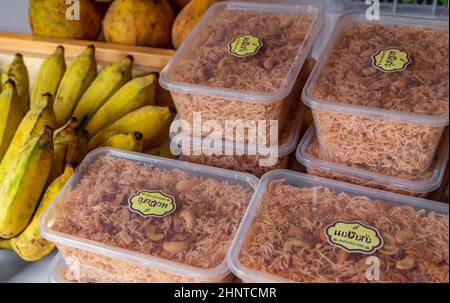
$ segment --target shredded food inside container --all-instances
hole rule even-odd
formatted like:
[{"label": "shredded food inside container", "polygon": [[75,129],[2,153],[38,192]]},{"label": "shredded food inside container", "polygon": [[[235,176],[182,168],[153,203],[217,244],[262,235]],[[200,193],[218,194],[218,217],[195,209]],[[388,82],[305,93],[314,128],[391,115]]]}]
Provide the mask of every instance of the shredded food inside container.
[{"label": "shredded food inside container", "polygon": [[[298,282],[368,282],[366,278],[367,265],[366,261],[369,256],[376,256],[380,262],[380,282],[449,282],[449,216],[418,210],[406,205],[392,205],[382,201],[373,200],[364,196],[351,196],[345,193],[336,193],[325,187],[300,187],[284,184],[281,179],[270,184],[259,208],[254,222],[245,240],[240,256],[240,262],[247,268]],[[324,233],[326,227],[340,220],[345,221],[358,221],[379,230],[385,244],[370,255],[358,253],[350,253],[339,247],[330,244]],[[293,242],[297,244],[287,247],[286,243]]]},{"label": "shredded food inside container", "polygon": [[[312,95],[319,100],[367,106],[417,114],[436,115],[447,113],[449,109],[449,31],[408,26],[386,26],[359,22],[341,34],[318,79],[313,86]],[[372,57],[379,49],[395,47],[410,53],[412,63],[400,72],[384,72],[372,66]]]},{"label": "shredded food inside container", "polygon": [[[253,193],[253,189],[210,178],[195,176],[183,171],[158,168],[150,165],[110,156],[100,156],[88,167],[86,173],[72,191],[66,194],[55,210],[53,223],[51,229],[73,236],[107,245],[161,258],[204,269],[214,268],[223,263],[229,247],[248,203]],[[154,217],[145,217],[129,210],[128,197],[142,190],[159,190],[174,197],[176,202],[176,211],[162,218]],[[105,266],[114,271],[115,261]],[[117,262],[122,268],[125,262]],[[83,256],[83,252],[79,250],[79,256]],[[120,275],[121,271],[115,273]]]},{"label": "shredded food inside container", "polygon": [[[335,102],[416,114],[437,115],[448,113],[449,107],[449,38],[448,30],[429,29],[421,27],[387,26],[362,23],[358,23],[343,32],[338,40],[312,88],[312,97],[322,101]],[[321,147],[321,153],[336,161],[406,171],[417,174],[424,172],[429,168],[444,127],[385,119],[315,108],[313,112]],[[386,73],[372,66],[372,57],[379,49],[396,47],[409,52],[412,62],[404,71]]]},{"label": "shredded food inside container", "polygon": [[[317,20],[317,15],[305,13],[280,13],[246,10],[224,9],[215,16],[204,25],[185,54],[176,62],[173,68],[174,72],[169,75],[171,81],[205,86],[212,88],[230,89],[248,93],[270,93],[288,85],[286,77],[298,55],[311,37],[310,31]],[[266,121],[277,120],[280,124],[284,123],[291,98],[296,100],[298,84],[289,97],[279,100],[273,100],[269,102],[247,101],[226,97],[210,96],[192,93],[171,92],[181,118],[192,123],[194,113],[201,113],[204,120],[217,120],[224,128],[226,120]],[[228,52],[228,43],[238,35],[251,34],[260,37],[263,45],[256,54],[245,57],[236,57]],[[225,135],[224,138],[234,140],[231,136]],[[245,138],[244,142],[250,141],[254,138]],[[203,136],[209,135],[206,131]]]}]

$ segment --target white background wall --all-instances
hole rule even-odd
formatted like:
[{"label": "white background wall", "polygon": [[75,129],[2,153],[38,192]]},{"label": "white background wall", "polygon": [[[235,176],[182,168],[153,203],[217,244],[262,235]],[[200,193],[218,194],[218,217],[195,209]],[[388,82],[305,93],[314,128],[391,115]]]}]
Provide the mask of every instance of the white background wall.
[{"label": "white background wall", "polygon": [[30,33],[28,18],[28,0],[0,0],[0,31],[9,32]]}]

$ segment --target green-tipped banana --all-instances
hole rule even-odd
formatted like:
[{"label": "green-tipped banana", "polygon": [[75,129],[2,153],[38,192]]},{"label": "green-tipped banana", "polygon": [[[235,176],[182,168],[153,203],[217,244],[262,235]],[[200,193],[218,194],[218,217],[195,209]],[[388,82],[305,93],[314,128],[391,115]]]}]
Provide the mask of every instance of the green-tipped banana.
[{"label": "green-tipped banana", "polygon": [[89,120],[91,116],[125,84],[131,80],[132,74],[133,57],[128,55],[125,60],[108,66],[99,74],[82,96],[75,109],[72,116],[77,118],[82,126]]},{"label": "green-tipped banana", "polygon": [[146,106],[130,113],[111,124],[100,131],[89,140],[89,150],[91,150],[98,147],[110,137],[117,133],[132,133],[136,131],[141,133],[143,136],[143,144],[144,148],[149,146],[153,141],[157,139],[161,131],[165,126],[168,120],[173,119],[174,114],[171,111],[169,107],[150,106]]},{"label": "green-tipped banana", "polygon": [[30,221],[45,185],[51,168],[53,156],[53,132],[51,127],[45,126],[41,132],[21,148],[11,164],[14,169],[9,170],[0,186],[0,237],[7,239],[15,236],[22,232]]},{"label": "green-tipped banana", "polygon": [[0,184],[2,184],[5,176],[10,169],[14,158],[20,153],[20,149],[35,136],[40,133],[45,126],[55,127],[55,115],[53,111],[53,99],[51,95],[47,93],[42,96],[39,104],[32,108],[26,114],[22,120],[16,131],[8,149],[5,154],[0,164]]},{"label": "green-tipped banana", "polygon": [[64,57],[64,46],[58,46],[55,52],[44,60],[36,76],[31,90],[30,101],[30,108],[34,107],[37,103],[38,105],[41,100],[41,96],[45,93],[49,93],[53,96],[55,96],[61,81],[66,70],[66,65]]},{"label": "green-tipped banana", "polygon": [[5,68],[1,75],[1,80],[2,86],[10,79],[12,79],[16,86],[17,92],[20,98],[24,113],[29,110],[29,76],[27,68],[24,62],[22,54],[19,53],[14,56],[13,62]]},{"label": "green-tipped banana", "polygon": [[60,126],[64,125],[69,117],[71,117],[73,111],[81,97],[95,78],[97,71],[97,66],[95,56],[95,47],[90,44],[83,53],[74,59],[74,60],[68,68],[62,80],[55,98],[54,107],[57,125]]},{"label": "green-tipped banana", "polygon": [[63,174],[53,181],[44,194],[40,203],[30,222],[23,232],[22,232],[17,236],[11,239],[10,244],[11,248],[23,259],[27,261],[37,261],[47,256],[55,248],[55,244],[44,239],[39,232],[39,219],[57,195],[73,173],[76,166],[76,162],[70,162],[66,167]]},{"label": "green-tipped banana", "polygon": [[13,80],[9,79],[4,84],[4,89],[0,95],[0,162],[2,161],[3,157],[8,149],[16,131],[22,120],[24,116],[24,113],[21,102],[16,90],[15,85]]},{"label": "green-tipped banana", "polygon": [[53,136],[54,146],[54,152],[52,169],[49,177],[47,182],[51,182],[55,179],[62,174],[68,162],[73,161],[79,162],[81,157],[77,157],[77,159],[72,159],[70,155],[67,155],[70,149],[72,153],[73,147],[71,146],[76,146],[78,143],[77,127],[79,126],[78,119],[71,117],[65,125],[55,131]]},{"label": "green-tipped banana", "polygon": [[154,104],[154,98],[157,80],[156,76],[153,74],[149,74],[149,75],[135,79],[127,83],[108,100],[91,118],[86,125],[86,129],[91,135],[95,135],[98,131],[131,112],[143,106]]},{"label": "green-tipped banana", "polygon": [[115,134],[108,138],[105,142],[100,145],[103,147],[111,147],[119,149],[137,152],[142,152],[143,148],[143,135],[139,132],[135,132],[131,133],[119,133]]}]

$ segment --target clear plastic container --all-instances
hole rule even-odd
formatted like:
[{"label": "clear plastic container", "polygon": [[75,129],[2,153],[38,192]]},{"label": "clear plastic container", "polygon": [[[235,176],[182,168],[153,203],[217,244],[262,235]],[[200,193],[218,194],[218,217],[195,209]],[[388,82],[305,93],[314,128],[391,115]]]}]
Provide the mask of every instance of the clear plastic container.
[{"label": "clear plastic container", "polygon": [[40,223],[40,232],[48,240],[54,242],[72,273],[69,280],[79,282],[222,282],[231,281],[233,277],[226,265],[226,256],[239,224],[256,186],[258,179],[252,175],[189,163],[105,148],[92,151],[82,163],[43,216]]},{"label": "clear plastic container", "polygon": [[418,174],[426,171],[430,166],[443,131],[449,122],[449,107],[448,21],[399,17],[382,15],[381,21],[368,21],[363,13],[347,13],[338,20],[330,39],[303,91],[303,100],[312,110],[321,150],[321,154],[336,162],[365,165],[371,167],[383,167]]},{"label": "clear plastic container", "polygon": [[444,282],[448,283],[449,273],[449,206],[445,204],[396,194],[285,170],[274,170],[264,175],[261,179],[235,239],[228,260],[229,266],[234,273],[245,282]]},{"label": "clear plastic container", "polygon": [[444,176],[448,160],[448,133],[444,136],[432,165],[426,172],[418,175],[414,174],[409,174],[395,171],[371,168],[370,170],[366,167],[353,165],[349,166],[339,163],[335,163],[321,157],[313,123],[306,132],[297,148],[296,157],[299,162],[304,166],[309,174],[336,180],[388,191],[423,198],[427,198],[430,193],[440,187]]},{"label": "clear plastic container", "polygon": [[66,274],[68,269],[63,257],[59,252],[53,259],[50,263],[48,270],[48,275],[50,284],[51,283],[69,283],[71,282],[66,279]]},{"label": "clear plastic container", "polygon": [[[323,5],[302,4],[231,2],[219,2],[210,7],[205,15],[161,73],[160,80],[161,86],[170,91],[180,117],[193,125],[194,115],[200,115],[203,121],[215,121],[225,130],[226,121],[263,121],[269,131],[271,121],[276,120],[280,124],[284,123],[290,103],[297,101],[301,89],[296,81],[303,65],[311,50],[312,46],[323,20]],[[224,133],[221,138],[247,143],[255,138],[250,137],[240,138]],[[209,135],[199,130],[202,136]]]},{"label": "clear plastic container", "polygon": [[292,153],[295,149],[299,140],[303,117],[304,110],[305,106],[301,103],[292,108],[289,114],[287,122],[281,129],[279,140],[279,145],[271,147],[265,146],[256,146],[252,153],[249,144],[232,142],[228,140],[221,140],[221,147],[204,150],[203,145],[207,138],[197,137],[187,137],[182,134],[172,138],[172,143],[180,146],[181,153],[180,160],[212,166],[244,172],[260,177],[267,172],[274,169],[288,168]]}]

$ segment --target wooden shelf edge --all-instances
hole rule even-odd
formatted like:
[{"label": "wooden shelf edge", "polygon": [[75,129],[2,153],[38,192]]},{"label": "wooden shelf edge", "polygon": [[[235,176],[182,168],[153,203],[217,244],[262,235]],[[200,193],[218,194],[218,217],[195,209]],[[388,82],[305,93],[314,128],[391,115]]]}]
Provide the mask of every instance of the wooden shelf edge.
[{"label": "wooden shelf edge", "polygon": [[0,51],[15,53],[19,52],[25,55],[40,57],[45,57],[54,52],[55,48],[59,45],[65,46],[65,56],[68,58],[73,58],[80,54],[87,45],[91,44],[96,47],[96,56],[98,61],[108,63],[116,62],[122,59],[127,54],[134,56],[134,64],[150,70],[159,71],[166,65],[175,52],[174,50],[168,49],[155,48],[115,44],[103,42],[82,40],[51,38],[30,35],[5,32],[0,32]]}]

